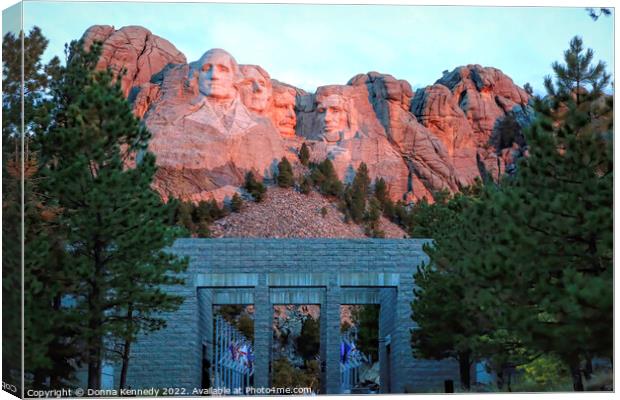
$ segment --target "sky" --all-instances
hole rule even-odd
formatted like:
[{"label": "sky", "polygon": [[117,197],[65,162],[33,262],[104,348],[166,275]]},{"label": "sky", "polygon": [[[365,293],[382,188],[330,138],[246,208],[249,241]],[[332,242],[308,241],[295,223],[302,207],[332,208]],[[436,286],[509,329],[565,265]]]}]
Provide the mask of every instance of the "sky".
[{"label": "sky", "polygon": [[551,62],[562,59],[563,53],[574,34],[582,36],[585,47],[593,48],[596,60],[601,59],[607,63],[609,71],[613,71],[613,16],[593,21],[582,8],[536,7],[400,6],[267,4],[143,3],[67,2],[32,1],[24,3],[24,26],[27,31],[37,24],[50,42],[44,58],[48,59],[55,55],[62,56],[65,42],[79,38],[90,25],[105,24],[119,28],[129,25],[140,25],[173,43],[191,61],[197,60],[207,49],[218,47],[229,51],[240,64],[260,64],[274,78],[310,91],[327,84],[344,84],[358,73],[376,71],[407,80],[415,88],[431,85],[442,76],[442,72],[466,64],[478,64],[499,68],[521,86],[529,82],[538,93],[543,93],[543,76],[552,73]]}]

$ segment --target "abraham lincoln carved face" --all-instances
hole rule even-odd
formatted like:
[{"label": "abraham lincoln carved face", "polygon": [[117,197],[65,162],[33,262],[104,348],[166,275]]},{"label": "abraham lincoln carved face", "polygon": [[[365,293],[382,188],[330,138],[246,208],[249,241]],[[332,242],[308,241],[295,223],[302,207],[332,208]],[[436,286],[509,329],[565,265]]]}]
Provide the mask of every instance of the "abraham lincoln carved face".
[{"label": "abraham lincoln carved face", "polygon": [[211,49],[204,54],[198,61],[199,68],[198,73],[198,89],[203,95],[214,99],[217,101],[232,101],[237,94],[236,83],[239,77],[239,68],[235,59],[227,51],[220,49]]},{"label": "abraham lincoln carved face", "polygon": [[323,139],[328,142],[336,142],[348,138],[349,134],[352,129],[349,116],[350,112],[347,101],[343,96],[336,94],[332,94],[317,99],[317,112],[322,123],[322,127]]}]

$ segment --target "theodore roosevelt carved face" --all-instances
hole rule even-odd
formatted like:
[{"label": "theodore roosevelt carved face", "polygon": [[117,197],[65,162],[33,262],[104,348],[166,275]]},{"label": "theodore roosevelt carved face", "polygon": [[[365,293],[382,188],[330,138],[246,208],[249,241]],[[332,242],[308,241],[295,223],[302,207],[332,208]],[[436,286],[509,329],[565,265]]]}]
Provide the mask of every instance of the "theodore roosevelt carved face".
[{"label": "theodore roosevelt carved face", "polygon": [[295,107],[296,99],[295,89],[282,85],[275,85],[273,92],[273,105],[272,120],[281,135],[287,137],[291,137],[295,135],[296,119]]}]

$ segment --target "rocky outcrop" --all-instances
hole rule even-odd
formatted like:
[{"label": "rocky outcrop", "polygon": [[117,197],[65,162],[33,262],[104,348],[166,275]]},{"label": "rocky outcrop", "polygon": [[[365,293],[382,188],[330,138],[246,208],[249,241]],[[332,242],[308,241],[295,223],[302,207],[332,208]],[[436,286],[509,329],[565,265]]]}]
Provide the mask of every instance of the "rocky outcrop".
[{"label": "rocky outcrop", "polygon": [[433,192],[440,190],[455,192],[482,176],[499,177],[523,152],[524,142],[507,141],[501,136],[502,126],[514,122],[520,127],[529,123],[533,116],[527,93],[499,70],[473,65],[459,67],[446,74],[433,85],[413,92],[409,82],[376,72],[356,75],[345,85],[320,86],[315,93],[309,93],[272,78],[267,71],[256,65],[238,65],[233,56],[221,49],[208,50],[199,60],[189,63],[173,45],[144,28],[131,26],[116,30],[110,26],[93,26],[84,33],[85,46],[97,40],[103,42],[103,51],[98,67],[127,72],[120,78],[123,91],[133,105],[135,114],[142,119],[153,135],[148,149],[157,155],[158,170],[153,187],[165,198],[172,196],[194,201],[214,198],[221,202],[237,191],[247,171],[253,171],[257,176],[272,179],[278,161],[285,156],[293,163],[294,171],[299,171],[296,155],[303,141],[308,144],[313,162],[331,158],[341,180],[350,181],[359,165],[364,161],[372,179],[384,177],[392,200],[413,201],[426,198],[432,201]]},{"label": "rocky outcrop", "polygon": [[297,134],[311,140],[311,158],[318,163],[326,158],[331,159],[340,178],[346,182],[350,182],[362,161],[367,165],[371,178],[383,177],[387,182],[390,193],[394,199],[400,199],[410,190],[409,171],[407,164],[398,150],[389,140],[386,131],[375,115],[365,86],[339,85],[318,87],[316,94],[301,96],[299,103],[302,107],[303,118],[298,118]]},{"label": "rocky outcrop", "polygon": [[84,34],[82,38],[87,49],[96,41],[102,42],[102,53],[96,68],[102,69],[109,68],[116,73],[125,71],[121,78],[121,88],[125,96],[129,96],[132,90],[138,91],[141,86],[150,82],[152,76],[156,74],[169,64],[186,64],[186,57],[168,41],[139,26],[127,26],[117,30],[112,26],[102,25],[95,25],[88,29]]},{"label": "rocky outcrop", "polygon": [[252,171],[259,177],[271,178],[278,161],[286,154],[283,140],[269,118],[249,112],[235,92],[228,102],[220,102],[202,94],[198,86],[198,80],[191,75],[189,64],[168,68],[163,72],[159,96],[144,115],[144,122],[152,133],[149,150],[156,154],[159,167],[154,185],[163,197],[172,196],[186,200],[199,201],[218,197],[215,193],[228,186],[240,186],[247,172]]},{"label": "rocky outcrop", "polygon": [[533,117],[533,111],[528,104],[530,97],[525,91],[514,84],[512,80],[498,69],[476,65],[466,65],[447,73],[433,85],[417,91],[411,105],[411,110],[421,124],[428,128],[445,146],[455,171],[458,183],[462,186],[468,185],[485,170],[495,177],[504,172],[506,156],[502,156],[502,148],[493,147],[492,138],[500,123],[510,114],[516,118],[522,126],[528,124]]},{"label": "rocky outcrop", "polygon": [[349,84],[356,86],[365,86],[375,114],[384,128],[389,141],[393,144],[407,163],[412,177],[410,184],[414,198],[422,198],[435,191],[444,189],[453,192],[458,190],[454,169],[450,162],[445,146],[435,135],[418,122],[416,118],[410,111],[411,102],[413,93],[410,84],[403,80],[397,80],[393,76],[371,72],[372,73],[358,75],[350,80]]}]

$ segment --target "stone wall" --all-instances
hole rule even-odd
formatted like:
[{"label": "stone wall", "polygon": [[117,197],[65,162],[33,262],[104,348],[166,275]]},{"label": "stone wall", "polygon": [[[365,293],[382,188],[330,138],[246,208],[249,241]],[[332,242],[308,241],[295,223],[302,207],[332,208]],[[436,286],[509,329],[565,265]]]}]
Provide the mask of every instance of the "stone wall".
[{"label": "stone wall", "polygon": [[[325,371],[322,381],[322,393],[338,393],[340,389],[339,356],[341,304],[381,304],[380,322],[380,359],[382,363],[382,383],[389,377],[391,393],[400,393],[414,391],[441,390],[445,379],[458,380],[458,365],[454,362],[417,360],[413,358],[410,343],[410,330],[415,326],[410,317],[410,304],[413,299],[413,271],[426,257],[421,247],[428,240],[411,239],[186,239],[178,240],[170,251],[189,258],[189,267],[185,274],[185,286],[169,288],[171,292],[184,296],[186,300],[177,312],[167,314],[167,328],[139,338],[133,349],[128,381],[132,388],[153,387],[183,388],[188,395],[201,386],[201,344],[211,342],[212,332],[211,322],[213,304],[255,304],[255,386],[269,386],[269,368],[272,333],[273,304],[286,299],[298,304],[321,303],[321,353]],[[386,363],[386,343],[390,345],[389,368]]]}]

